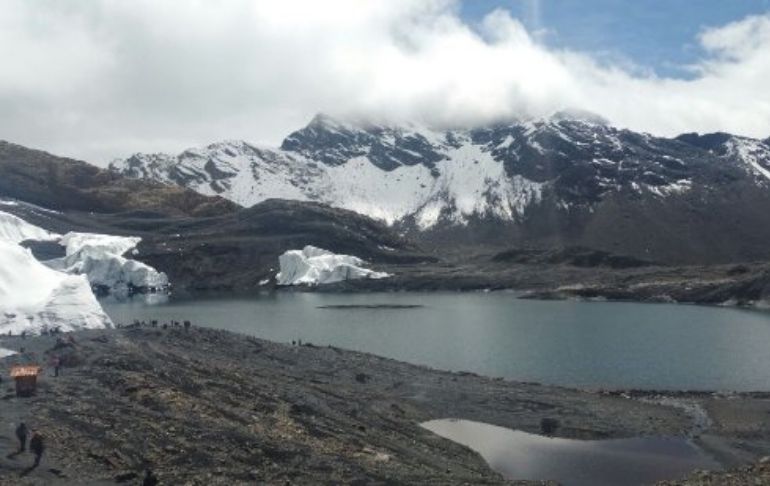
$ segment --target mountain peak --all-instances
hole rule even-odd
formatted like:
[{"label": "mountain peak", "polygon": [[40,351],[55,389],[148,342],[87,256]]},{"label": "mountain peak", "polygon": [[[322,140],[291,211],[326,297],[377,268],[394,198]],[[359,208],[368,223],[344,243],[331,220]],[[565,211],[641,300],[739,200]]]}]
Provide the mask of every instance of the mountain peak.
[{"label": "mountain peak", "polygon": [[314,116],[305,128],[311,128],[325,130],[350,130],[355,128],[352,124],[348,123],[323,112],[319,112]]},{"label": "mountain peak", "polygon": [[589,111],[576,109],[567,109],[558,111],[548,117],[548,121],[556,122],[565,121],[577,121],[597,125],[610,125],[609,121],[603,117],[595,113]]}]

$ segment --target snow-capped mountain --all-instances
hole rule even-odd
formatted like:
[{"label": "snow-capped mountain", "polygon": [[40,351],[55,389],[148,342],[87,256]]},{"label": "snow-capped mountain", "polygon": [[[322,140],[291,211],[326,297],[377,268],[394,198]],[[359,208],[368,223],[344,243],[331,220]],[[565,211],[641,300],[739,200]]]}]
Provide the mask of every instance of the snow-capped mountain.
[{"label": "snow-capped mountain", "polygon": [[724,181],[744,180],[758,186],[770,186],[770,142],[719,134],[716,140],[691,134],[671,140],[612,127],[595,117],[558,114],[546,119],[462,130],[436,130],[415,125],[393,126],[344,122],[319,114],[309,125],[289,135],[278,149],[258,147],[242,141],[217,142],[204,148],[187,150],[179,155],[139,154],[111,163],[111,170],[120,174],[188,187],[207,195],[220,195],[246,207],[271,198],[314,201],[352,210],[391,224],[399,223],[419,229],[463,225],[478,219],[519,223],[537,206],[549,206],[565,211],[585,211],[616,194],[662,199],[698,189],[718,188]]}]

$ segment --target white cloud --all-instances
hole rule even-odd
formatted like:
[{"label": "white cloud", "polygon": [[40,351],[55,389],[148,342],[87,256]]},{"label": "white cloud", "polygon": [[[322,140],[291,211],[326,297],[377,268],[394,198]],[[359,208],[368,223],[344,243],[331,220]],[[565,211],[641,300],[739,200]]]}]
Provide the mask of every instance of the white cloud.
[{"label": "white cloud", "polygon": [[225,0],[219,1],[95,0],[4,0],[0,15],[0,138],[98,162],[137,151],[176,150],[229,137],[274,144],[319,111],[370,117],[418,119],[437,124],[469,124],[522,115],[540,116],[566,107],[593,111],[621,126],[669,136],[686,131],[727,131],[766,138],[770,133],[770,16],[756,16],[703,32],[698,40],[708,56],[693,67],[694,77],[688,80],[659,78],[625,66],[598,61],[589,54],[547,48],[504,10],[492,11],[479,26],[469,26],[459,18],[455,0]]}]

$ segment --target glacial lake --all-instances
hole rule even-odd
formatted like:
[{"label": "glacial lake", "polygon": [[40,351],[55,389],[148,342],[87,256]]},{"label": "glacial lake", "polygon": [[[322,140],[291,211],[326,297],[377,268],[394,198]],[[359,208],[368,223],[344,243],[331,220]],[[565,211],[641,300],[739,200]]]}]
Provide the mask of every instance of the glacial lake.
[{"label": "glacial lake", "polygon": [[128,323],[134,320],[191,320],[193,324],[230,330],[280,342],[298,340],[320,346],[329,345],[372,353],[441,369],[472,372],[493,377],[585,388],[618,388],[759,391],[770,391],[770,316],[768,312],[688,305],[524,300],[509,292],[473,293],[384,293],[348,294],[282,292],[244,298],[218,298],[172,301],[153,305],[138,301],[120,303],[104,301],[104,308],[115,322]]}]

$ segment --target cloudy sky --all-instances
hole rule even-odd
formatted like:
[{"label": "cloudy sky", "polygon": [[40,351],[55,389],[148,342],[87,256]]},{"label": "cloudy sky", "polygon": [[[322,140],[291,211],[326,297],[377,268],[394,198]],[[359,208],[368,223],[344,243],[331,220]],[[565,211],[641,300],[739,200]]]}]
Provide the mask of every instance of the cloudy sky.
[{"label": "cloudy sky", "polygon": [[139,151],[175,151],[224,139],[239,139],[272,145],[309,120],[315,112],[388,120],[410,119],[439,126],[477,124],[519,116],[543,116],[564,108],[593,111],[617,125],[662,135],[723,130],[756,137],[770,137],[770,0],[508,0],[0,0],[0,138],[98,163]]}]

